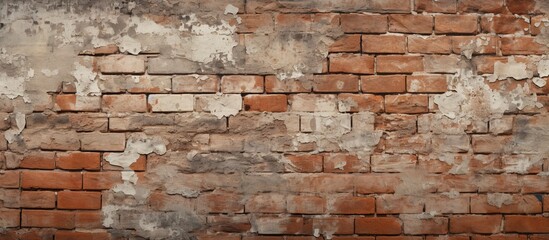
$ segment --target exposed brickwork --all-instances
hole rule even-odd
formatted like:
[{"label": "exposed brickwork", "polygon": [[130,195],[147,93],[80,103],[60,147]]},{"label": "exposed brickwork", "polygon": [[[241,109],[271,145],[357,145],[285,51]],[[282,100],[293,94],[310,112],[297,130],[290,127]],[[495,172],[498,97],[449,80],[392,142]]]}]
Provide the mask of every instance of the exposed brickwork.
[{"label": "exposed brickwork", "polygon": [[0,239],[93,240],[135,239],[322,240],[475,240],[503,239],[548,240],[549,234],[549,3],[545,0],[239,0],[119,1],[99,0],[79,5],[62,1],[8,1],[0,6],[0,155]]}]

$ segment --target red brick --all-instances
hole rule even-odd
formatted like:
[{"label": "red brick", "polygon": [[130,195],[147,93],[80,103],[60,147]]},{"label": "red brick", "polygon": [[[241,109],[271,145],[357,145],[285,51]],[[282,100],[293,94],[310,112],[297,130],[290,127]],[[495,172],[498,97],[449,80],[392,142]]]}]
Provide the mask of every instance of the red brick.
[{"label": "red brick", "polygon": [[424,34],[428,34],[432,33],[433,29],[433,20],[432,16],[426,15],[421,15],[398,14],[389,15],[389,32],[415,33]]},{"label": "red brick", "polygon": [[437,234],[448,234],[448,219],[444,217],[422,218],[421,215],[401,215],[400,218],[402,219],[404,232],[406,234],[414,235]]},{"label": "red brick", "polygon": [[110,133],[92,132],[87,133],[82,133],[79,135],[80,139],[81,149],[87,151],[124,151],[126,142],[125,133]]},{"label": "red brick", "polygon": [[67,152],[63,153],[57,153],[56,165],[58,168],[66,170],[81,170],[79,169],[88,170],[99,170],[101,165],[100,160],[100,154],[93,152]]},{"label": "red brick", "polygon": [[408,36],[408,51],[411,53],[417,53],[440,54],[448,54],[452,52],[452,41],[450,37],[444,36],[430,36],[426,37],[422,36]]},{"label": "red brick", "polygon": [[75,227],[75,221],[73,212],[66,211],[46,210],[22,210],[21,227],[48,227],[60,229],[71,229]]},{"label": "red brick", "polygon": [[[11,210],[5,209],[0,209],[0,221],[2,224],[2,228],[19,227],[20,225],[20,210],[18,209],[9,209]],[[1,239],[2,235],[0,235]]]},{"label": "red brick", "polygon": [[361,76],[361,86],[362,92],[375,93],[398,93],[406,91],[406,80],[405,76],[399,75],[390,75],[386,76],[380,75],[374,75],[372,76]]},{"label": "red brick", "polygon": [[341,27],[344,32],[349,33],[383,33],[387,32],[387,17],[383,15],[376,15],[354,14],[341,14]]},{"label": "red brick", "polygon": [[347,34],[338,38],[335,42],[330,45],[329,52],[359,52],[361,47],[361,35],[359,34]]},{"label": "red brick", "polygon": [[[509,234],[495,234],[493,235],[473,235],[471,240],[526,240],[529,238],[525,235]],[[530,240],[535,240],[537,239],[530,238]]]},{"label": "red brick", "polygon": [[416,75],[412,76],[407,76],[407,91],[417,93],[442,93],[448,91],[447,76],[445,75]]},{"label": "red brick", "polygon": [[424,70],[423,61],[422,56],[406,56],[389,55],[385,56],[377,56],[376,71],[379,73],[407,73],[420,72]]},{"label": "red brick", "polygon": [[536,8],[537,1],[535,0],[506,0],[506,3],[507,7],[511,13],[516,14],[525,14],[534,13]]},{"label": "red brick", "polygon": [[549,47],[546,46],[537,42],[536,38],[528,36],[519,36],[515,37],[500,37],[501,47],[501,51],[503,55],[511,55],[518,54],[522,55],[539,54],[545,54],[549,51]]},{"label": "red brick", "polygon": [[428,112],[428,96],[424,95],[416,95],[407,94],[403,95],[385,95],[385,107],[386,112],[395,113],[424,113]]},{"label": "red brick", "polygon": [[54,169],[55,167],[55,153],[53,152],[34,152],[26,154],[25,155],[19,164],[18,168],[40,169]]},{"label": "red brick", "polygon": [[208,194],[202,194],[198,199],[198,205],[197,207],[199,212],[208,213],[244,213],[244,206],[241,202],[241,196],[237,194],[220,192],[220,193],[213,192]]},{"label": "red brick", "polygon": [[227,76],[223,76],[221,80],[221,91],[224,93],[262,93],[264,88],[264,78],[261,76],[236,75],[235,75],[231,75]]},{"label": "red brick", "polygon": [[241,20],[241,24],[235,24],[237,28],[237,32],[242,33],[266,32],[270,32],[274,30],[274,25],[272,16],[268,14],[239,14],[238,16]]},{"label": "red brick", "polygon": [[20,180],[19,182],[20,176],[19,178],[20,174],[19,171],[2,171],[4,172],[0,172],[0,188],[19,188],[19,186]]},{"label": "red brick", "polygon": [[307,173],[318,172],[322,172],[323,166],[323,155],[287,155],[288,162],[286,168],[294,172],[303,172]]},{"label": "red brick", "polygon": [[484,0],[481,2],[474,0],[458,0],[458,11],[463,12],[471,12],[478,13],[476,12],[493,13],[502,13],[506,10],[504,0]]},{"label": "red brick", "polygon": [[482,31],[488,33],[509,34],[513,34],[518,33],[520,34],[527,33],[530,26],[531,25],[522,18],[511,15],[497,15],[499,16],[485,17],[487,16],[482,17],[480,22]]},{"label": "red brick", "polygon": [[88,190],[103,190],[110,189],[117,184],[122,183],[121,174],[120,172],[83,172],[83,189]]},{"label": "red brick", "polygon": [[289,213],[300,214],[323,214],[326,210],[326,201],[323,197],[315,196],[288,196],[286,206],[287,204],[287,209]]},{"label": "red brick", "polygon": [[326,193],[345,192],[353,191],[354,186],[353,181],[353,176],[349,175],[339,174],[322,174],[319,173],[315,174],[285,174],[284,178],[289,182],[293,183],[287,186],[290,192],[302,193]]},{"label": "red brick", "polygon": [[471,213],[532,213],[542,213],[542,203],[533,195],[511,195],[509,196],[511,199],[502,203],[501,207],[493,206],[490,202],[487,195],[477,195],[471,197]]},{"label": "red brick", "polygon": [[366,197],[350,196],[346,195],[344,196],[336,196],[329,199],[327,212],[331,214],[371,214],[375,213],[375,199],[372,197]]},{"label": "red brick", "polygon": [[400,177],[396,174],[388,174],[385,173],[381,174],[371,174],[361,175],[356,178],[355,181],[356,192],[360,194],[385,193],[393,193],[397,185],[401,183]]},{"label": "red brick", "polygon": [[477,16],[475,15],[436,15],[435,18],[435,33],[439,34],[444,33],[448,33],[452,34],[455,33],[470,34],[477,33],[478,29]]},{"label": "red brick", "polygon": [[510,215],[505,215],[504,231],[507,232],[530,233],[549,233],[549,218],[542,216],[532,216]]},{"label": "red brick", "polygon": [[417,129],[417,117],[413,115],[395,114],[385,114],[376,116],[375,123],[375,130],[381,130],[391,132],[395,131],[398,132],[408,132],[415,133]]},{"label": "red brick", "polygon": [[338,94],[339,104],[339,112],[362,112],[364,111],[369,112],[383,112],[383,97],[378,95],[364,94]]},{"label": "red brick", "polygon": [[80,111],[78,112],[87,111],[99,111],[101,104],[101,98],[98,96],[79,96],[72,94],[65,94],[61,95],[55,95],[55,103],[54,110],[59,111]]},{"label": "red brick", "polygon": [[298,79],[287,79],[281,80],[274,76],[265,76],[265,91],[268,93],[295,93],[312,92],[312,77],[306,77]]},{"label": "red brick", "polygon": [[57,205],[59,209],[78,209],[93,210],[101,208],[101,192],[87,192],[65,191],[59,191],[58,194],[58,201]]},{"label": "red brick", "polygon": [[82,174],[79,172],[62,172],[40,171],[23,171],[22,174],[22,182],[21,186],[26,189],[30,188],[33,189],[82,189]]},{"label": "red brick", "polygon": [[457,10],[457,0],[440,0],[436,1],[430,0],[415,0],[415,10],[419,12],[429,12],[450,13],[455,13]]},{"label": "red brick", "polygon": [[142,94],[134,95],[129,95],[104,95],[102,98],[102,111],[107,112],[147,112],[147,104],[146,95]]},{"label": "red brick", "polygon": [[365,172],[369,171],[368,159],[361,160],[355,155],[343,153],[335,153],[333,154],[329,154],[324,156],[324,172],[339,173]]},{"label": "red brick", "polygon": [[252,196],[248,198],[247,203],[246,201],[245,209],[247,213],[280,213],[285,212],[286,208],[286,200],[284,195],[275,193],[260,193],[262,194]]},{"label": "red brick", "polygon": [[55,208],[56,199],[55,192],[47,191],[22,191],[20,194],[20,201],[21,207],[26,208]]},{"label": "red brick", "polygon": [[502,221],[502,215],[462,215],[460,216],[450,216],[450,233],[476,233],[485,234],[496,233],[500,232],[500,229]]},{"label": "red brick", "polygon": [[362,35],[362,52],[369,53],[406,53],[406,37],[399,35]]},{"label": "red brick", "polygon": [[286,95],[276,94],[271,95],[246,95],[243,99],[244,105],[244,109],[247,111],[276,112],[283,112],[287,111],[288,103]]},{"label": "red brick", "polygon": [[335,73],[346,73],[369,74],[374,74],[374,57],[368,55],[346,54],[333,54],[329,56],[330,66],[330,72]]},{"label": "red brick", "polygon": [[250,220],[249,216],[243,215],[226,216],[220,215],[222,216],[208,216],[207,221],[209,226],[208,230],[215,232],[220,232],[241,233],[248,232],[251,228]]},{"label": "red brick", "polygon": [[402,222],[398,218],[390,217],[359,217],[355,219],[355,233],[359,234],[363,234],[396,235],[401,234]]},{"label": "red brick", "polygon": [[140,56],[120,55],[109,55],[111,56],[102,57],[98,62],[99,69],[103,73],[119,73],[136,74],[145,72],[145,61],[144,57]]},{"label": "red brick", "polygon": [[58,240],[71,240],[75,239],[84,240],[110,240],[111,238],[109,233],[105,232],[79,232],[61,231],[57,231],[55,234],[55,239]]},{"label": "red brick", "polygon": [[330,75],[315,75],[314,80],[313,90],[316,92],[359,92],[359,77],[354,75],[338,74],[332,74]]},{"label": "red brick", "polygon": [[[129,169],[133,170],[134,171],[145,171],[147,166],[147,159],[145,155],[140,155],[139,157],[135,162],[130,165]],[[104,170],[116,170],[121,171],[119,170],[124,170],[124,168],[120,166],[112,165],[107,161],[104,159],[111,153],[104,153],[103,155],[102,168]]]},{"label": "red brick", "polygon": [[506,144],[510,144],[512,140],[511,136],[501,136],[481,135],[472,135],[472,145],[474,153],[504,153]]},{"label": "red brick", "polygon": [[94,229],[103,228],[103,215],[101,211],[78,211],[73,213],[75,213],[75,227],[79,228],[88,229]]}]

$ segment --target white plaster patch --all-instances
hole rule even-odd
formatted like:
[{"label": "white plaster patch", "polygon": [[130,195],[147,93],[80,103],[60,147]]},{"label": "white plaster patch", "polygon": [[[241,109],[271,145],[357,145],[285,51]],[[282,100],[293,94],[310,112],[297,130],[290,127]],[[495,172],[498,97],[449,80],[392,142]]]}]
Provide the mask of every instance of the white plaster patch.
[{"label": "white plaster patch", "polygon": [[231,4],[228,4],[225,9],[224,13],[225,15],[228,14],[236,15],[238,12],[239,8]]},{"label": "white plaster patch", "polygon": [[125,36],[117,40],[117,43],[119,48],[121,52],[126,52],[135,55],[139,54],[142,50],[142,46],[140,42],[133,38],[129,36],[125,35]]},{"label": "white plaster patch", "polygon": [[74,65],[74,69],[72,73],[76,80],[76,95],[87,96],[97,96],[101,95],[101,91],[98,84],[96,77],[97,75],[92,69],[85,66],[77,62]]},{"label": "white plaster patch", "polygon": [[540,77],[544,77],[549,76],[549,59],[543,59],[539,61],[538,60],[537,66],[537,70],[539,74]]},{"label": "white plaster patch", "polygon": [[207,106],[206,110],[211,112],[211,113],[220,119],[224,117],[232,116],[237,115],[242,108],[242,99],[240,95],[236,94],[221,94],[217,95],[212,95],[212,97],[208,98]]},{"label": "white plaster patch", "polygon": [[509,194],[501,193],[488,193],[487,196],[487,201],[489,205],[494,206],[498,208],[500,208],[504,205],[508,205],[513,203],[513,196]]},{"label": "white plaster patch", "polygon": [[533,78],[532,81],[536,86],[542,88],[540,87],[544,87],[547,83],[547,81],[546,80],[542,78],[536,77],[537,78]]},{"label": "white plaster patch", "polygon": [[17,112],[16,114],[15,112],[15,117],[16,125],[14,129],[13,127],[9,129],[4,132],[4,136],[8,143],[13,143],[23,130],[25,128],[26,122],[25,114]]},{"label": "white plaster patch", "polygon": [[515,61],[514,57],[510,57],[507,63],[499,62],[500,61],[495,62],[494,67],[494,75],[488,79],[490,82],[494,82],[497,80],[503,80],[508,78],[512,78],[516,80],[520,80],[530,78],[534,75],[532,72],[527,70],[527,67],[525,63],[520,63]]}]

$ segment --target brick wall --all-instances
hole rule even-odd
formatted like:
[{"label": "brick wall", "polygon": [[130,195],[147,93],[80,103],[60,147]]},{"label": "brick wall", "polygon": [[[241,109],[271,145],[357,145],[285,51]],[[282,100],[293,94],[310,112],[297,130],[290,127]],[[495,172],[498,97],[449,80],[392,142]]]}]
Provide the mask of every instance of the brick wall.
[{"label": "brick wall", "polygon": [[338,240],[549,239],[549,84],[549,17],[549,4],[544,0],[320,0],[285,1],[265,0],[144,1],[8,1],[0,5],[0,132],[4,137],[0,144],[0,239],[174,239],[285,240],[330,239]]}]

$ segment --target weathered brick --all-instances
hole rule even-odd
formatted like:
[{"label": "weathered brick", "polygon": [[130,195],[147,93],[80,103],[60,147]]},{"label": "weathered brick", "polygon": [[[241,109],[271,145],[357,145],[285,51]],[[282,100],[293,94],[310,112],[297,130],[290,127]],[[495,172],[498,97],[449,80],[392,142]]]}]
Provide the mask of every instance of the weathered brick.
[{"label": "weathered brick", "polygon": [[362,35],[362,52],[369,53],[405,53],[406,49],[406,37],[399,35]]},{"label": "weathered brick", "polygon": [[82,178],[83,176],[83,190],[105,190],[110,189],[117,184],[122,183],[121,172],[84,172]]},{"label": "weathered brick", "polygon": [[155,76],[145,75],[139,76],[117,75],[103,75],[98,83],[102,93],[121,93],[125,92],[134,93],[166,93],[170,91],[172,87],[171,78],[170,76]]},{"label": "weathered brick", "polygon": [[146,95],[139,94],[141,95],[106,95],[102,96],[102,110],[105,112],[147,112],[147,104]]},{"label": "weathered brick", "polygon": [[187,75],[183,76],[176,76],[172,78],[172,91],[175,93],[213,93],[217,92],[219,88],[219,84],[220,80],[218,76],[214,75]]},{"label": "weathered brick", "polygon": [[321,214],[325,212],[326,208],[326,201],[324,198],[317,196],[289,196],[286,198],[287,204],[286,202],[288,212],[296,214]]},{"label": "weathered brick", "polygon": [[312,76],[308,77],[304,77],[299,79],[288,79],[280,80],[276,76],[265,76],[265,91],[268,93],[293,93],[312,92]]},{"label": "weathered brick", "polygon": [[293,95],[289,95],[290,111],[317,112],[337,112],[337,100],[335,95],[328,95],[322,94],[324,95],[310,94],[297,94]]},{"label": "weathered brick", "polygon": [[447,75],[416,75],[412,76],[406,76],[407,90],[408,92],[421,93],[442,93],[448,90]]},{"label": "weathered brick", "polygon": [[344,32],[349,33],[382,33],[387,32],[387,17],[384,15],[376,15],[354,14],[341,14],[341,27]]},{"label": "weathered brick", "polygon": [[25,154],[25,155],[21,160],[18,167],[20,168],[39,169],[54,169],[55,167],[55,152],[46,152],[43,151],[39,152],[33,152]]},{"label": "weathered brick", "polygon": [[397,93],[406,92],[406,80],[405,76],[401,75],[392,75],[388,76],[377,75],[373,76],[361,76],[361,88],[362,92],[373,93]]},{"label": "weathered brick", "polygon": [[228,76],[223,76],[221,80],[221,91],[224,93],[262,93],[264,88],[264,80],[262,76],[247,76],[232,75]]},{"label": "weathered brick", "polygon": [[16,209],[0,209],[0,221],[1,221],[4,228],[17,227],[21,226],[20,225],[20,210]]},{"label": "weathered brick", "polygon": [[403,233],[413,235],[436,234],[448,234],[448,218],[442,217],[424,218],[420,215],[401,215],[400,217],[403,223]]},{"label": "weathered brick", "polygon": [[473,34],[478,32],[478,25],[477,21],[478,17],[475,15],[436,15],[435,18],[435,26],[434,24],[435,33],[440,34],[448,33],[451,34],[457,33],[468,34]]},{"label": "weathered brick", "polygon": [[287,110],[288,102],[286,95],[276,94],[271,95],[248,95],[243,98],[244,108],[247,111],[252,111],[273,112],[284,112]]},{"label": "weathered brick", "polygon": [[101,97],[97,96],[79,96],[71,94],[65,94],[61,95],[55,95],[55,103],[54,110],[59,111],[99,111],[101,104]]},{"label": "weathered brick", "polygon": [[150,74],[191,74],[199,72],[200,68],[197,62],[182,58],[148,58],[148,65],[147,72]]},{"label": "weathered brick", "polygon": [[143,57],[126,55],[110,55],[105,57],[100,58],[98,64],[99,68],[102,73],[117,73],[136,74],[145,72],[145,61]]},{"label": "weathered brick", "polygon": [[471,197],[471,213],[481,214],[500,213],[542,213],[542,203],[533,195],[525,195],[525,196],[505,194],[497,194],[479,195]]},{"label": "weathered brick", "polygon": [[84,133],[80,134],[80,138],[81,146],[82,150],[89,151],[123,151],[125,148],[125,133],[97,133]]},{"label": "weathered brick", "polygon": [[401,233],[402,223],[398,218],[392,217],[359,217],[355,219],[355,232],[359,234],[369,234],[390,235],[397,235]]},{"label": "weathered brick", "polygon": [[194,110],[194,96],[190,94],[152,94],[148,96],[148,104],[150,107],[152,112],[186,112]]},{"label": "weathered brick", "polygon": [[408,94],[404,95],[385,95],[385,107],[386,112],[397,113],[423,113],[428,112],[428,97],[425,95],[415,95]]},{"label": "weathered brick", "polygon": [[268,14],[239,14],[240,20],[241,18],[241,23],[236,25],[237,27],[237,32],[242,33],[266,32],[272,32],[274,29],[274,25],[272,16]]},{"label": "weathered brick", "polygon": [[[369,158],[360,158],[355,155],[342,153],[336,154],[330,154],[324,156],[324,169],[323,167],[324,172],[341,173],[364,172],[368,172],[370,167],[368,162]],[[353,118],[354,121],[357,118]],[[355,125],[353,128],[357,127]]]},{"label": "weathered brick", "polygon": [[450,233],[475,233],[488,234],[501,232],[500,231],[502,220],[502,215],[461,215],[459,216],[450,216]]},{"label": "weathered brick", "polygon": [[48,208],[52,209],[55,208],[56,204],[56,197],[55,192],[51,191],[22,191],[20,194],[20,201],[21,207],[26,208]]},{"label": "weathered brick", "polygon": [[60,209],[83,209],[87,210],[100,209],[101,207],[101,192],[90,192],[68,191],[61,191],[57,193],[57,207]]},{"label": "weathered brick", "polygon": [[57,153],[57,156],[55,160],[56,166],[58,168],[66,170],[99,170],[101,165],[100,158],[100,154],[92,152],[66,152],[62,153]]},{"label": "weathered brick", "polygon": [[433,17],[428,15],[414,15],[394,14],[388,16],[389,22],[389,32],[415,33],[424,34],[428,34],[432,33],[433,29]]},{"label": "weathered brick", "polygon": [[376,71],[379,73],[410,73],[423,71],[424,68],[423,63],[423,58],[420,56],[406,56],[389,55],[385,56],[376,56]]},{"label": "weathered brick", "polygon": [[473,0],[458,0],[458,11],[463,12],[474,12],[497,13],[501,13],[505,11],[505,0],[486,0],[482,2],[477,1]]},{"label": "weathered brick", "polygon": [[67,211],[47,210],[22,210],[21,217],[21,227],[46,227],[62,229],[73,229],[75,224],[74,213]]},{"label": "weathered brick", "polygon": [[549,233],[549,218],[541,216],[507,215],[505,216],[504,231],[507,232],[530,233]]},{"label": "weathered brick", "polygon": [[374,56],[351,54],[333,54],[329,56],[330,66],[330,72],[335,73],[345,73],[368,74],[374,74]]},{"label": "weathered brick", "polygon": [[333,197],[328,200],[328,207],[327,212],[333,214],[373,214],[375,211],[375,199],[372,197],[361,197],[344,195],[342,196],[337,196]]},{"label": "weathered brick", "polygon": [[497,15],[499,16],[488,17],[484,16],[481,18],[480,25],[483,32],[491,33],[504,34],[516,34],[514,33],[522,34],[527,33],[530,26],[529,19],[527,16],[528,21],[524,19],[519,16],[505,15]]},{"label": "weathered brick", "polygon": [[109,233],[100,231],[98,232],[82,232],[62,231],[57,231],[55,234],[55,239],[60,240],[84,239],[109,239],[111,238]]},{"label": "weathered brick", "polygon": [[338,95],[338,107],[340,112],[364,112],[362,111],[371,112],[383,112],[384,108],[383,100],[384,100],[382,96],[377,95],[365,94],[352,94],[344,93]]},{"label": "weathered brick", "polygon": [[82,174],[79,172],[62,172],[40,171],[23,171],[21,177],[21,187],[25,189],[74,189],[74,190],[82,188]]},{"label": "weathered brick", "polygon": [[331,46],[330,44],[329,52],[359,52],[361,47],[360,45],[361,39],[361,35],[359,34],[345,34],[337,39]]},{"label": "weathered brick", "polygon": [[444,36],[431,36],[427,37],[421,36],[417,36],[408,36],[408,51],[411,53],[416,53],[439,54],[448,54],[452,52],[452,41],[450,37]]},{"label": "weathered brick", "polygon": [[528,36],[519,36],[515,37],[500,37],[501,51],[503,55],[511,55],[520,54],[524,55],[529,54],[542,54],[546,53],[549,49],[546,45],[541,44],[536,41],[536,38]]},{"label": "weathered brick", "polygon": [[281,194],[273,193],[260,193],[262,194],[252,196],[249,198],[245,205],[246,212],[253,213],[281,213],[286,211],[286,205],[285,196]]},{"label": "weathered brick", "polygon": [[440,0],[436,1],[428,0],[415,0],[414,5],[416,11],[421,12],[430,12],[451,13],[455,13],[457,10],[457,0]]}]

